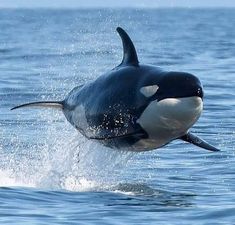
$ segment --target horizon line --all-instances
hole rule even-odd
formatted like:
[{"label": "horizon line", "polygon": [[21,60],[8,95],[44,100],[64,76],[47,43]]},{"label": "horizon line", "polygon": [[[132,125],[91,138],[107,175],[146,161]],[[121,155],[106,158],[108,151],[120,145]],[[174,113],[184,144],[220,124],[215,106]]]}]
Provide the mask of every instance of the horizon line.
[{"label": "horizon line", "polygon": [[145,6],[74,6],[76,7],[68,6],[25,6],[21,7],[17,6],[9,6],[5,7],[0,5],[0,9],[24,9],[67,9],[71,10],[84,9],[84,10],[89,9],[132,9],[235,9],[235,6],[191,6],[151,6],[153,7]]}]

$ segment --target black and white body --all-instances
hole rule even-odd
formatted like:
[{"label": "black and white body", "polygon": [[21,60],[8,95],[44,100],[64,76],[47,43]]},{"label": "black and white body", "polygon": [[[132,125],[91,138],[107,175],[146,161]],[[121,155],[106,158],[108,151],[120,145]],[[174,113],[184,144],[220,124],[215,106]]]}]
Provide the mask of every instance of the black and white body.
[{"label": "black and white body", "polygon": [[144,151],[156,149],[163,146],[176,139],[181,139],[208,150],[214,151],[218,151],[218,149],[210,145],[196,136],[190,133],[189,129],[193,126],[200,116],[203,109],[203,88],[198,78],[191,74],[182,72],[165,71],[158,67],[150,65],[144,65],[139,63],[135,48],[130,38],[124,30],[120,27],[116,29],[122,39],[124,54],[121,64],[110,71],[102,75],[95,80],[82,86],[75,87],[68,95],[65,100],[59,102],[55,101],[45,102],[35,102],[22,105],[12,108],[14,109],[27,106],[45,106],[61,108],[68,121],[82,134],[89,139],[96,140],[109,147],[114,148],[120,148],[132,151]]}]

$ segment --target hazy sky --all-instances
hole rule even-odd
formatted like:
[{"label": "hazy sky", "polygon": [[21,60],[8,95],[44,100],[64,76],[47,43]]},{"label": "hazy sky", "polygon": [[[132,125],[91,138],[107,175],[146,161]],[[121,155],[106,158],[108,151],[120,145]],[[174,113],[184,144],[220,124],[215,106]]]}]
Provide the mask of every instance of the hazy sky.
[{"label": "hazy sky", "polygon": [[31,8],[36,7],[53,7],[65,8],[65,7],[69,8],[90,7],[151,7],[208,7],[235,7],[235,0],[0,0],[0,7],[12,7],[16,8],[27,7]]}]

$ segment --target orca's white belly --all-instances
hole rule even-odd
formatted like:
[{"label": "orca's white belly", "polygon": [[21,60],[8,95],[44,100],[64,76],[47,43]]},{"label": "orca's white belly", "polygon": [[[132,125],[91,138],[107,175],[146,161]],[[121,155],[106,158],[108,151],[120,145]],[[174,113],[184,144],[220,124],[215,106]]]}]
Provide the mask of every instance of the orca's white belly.
[{"label": "orca's white belly", "polygon": [[181,136],[185,134],[192,125],[197,121],[201,114],[203,107],[203,103],[201,97],[187,97],[183,98],[167,98],[158,102],[157,100],[153,101],[149,105],[145,110],[137,121],[140,125],[148,134],[148,139],[143,139],[137,142],[133,147],[141,151],[149,150],[154,149],[160,147]]}]

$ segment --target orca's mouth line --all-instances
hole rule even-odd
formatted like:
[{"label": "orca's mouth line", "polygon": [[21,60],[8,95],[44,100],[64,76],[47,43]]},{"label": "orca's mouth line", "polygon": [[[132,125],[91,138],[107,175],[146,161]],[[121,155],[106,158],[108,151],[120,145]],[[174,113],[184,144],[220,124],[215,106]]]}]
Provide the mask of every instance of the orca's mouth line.
[{"label": "orca's mouth line", "polygon": [[195,97],[196,98],[200,98],[203,102],[203,97],[202,97],[195,95],[189,95],[185,96],[169,96],[158,98],[157,97],[158,102],[160,102],[167,99],[180,99],[178,100],[182,99],[182,100],[187,98],[191,98]]}]

